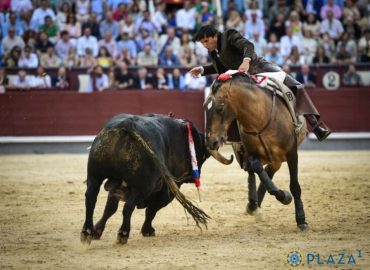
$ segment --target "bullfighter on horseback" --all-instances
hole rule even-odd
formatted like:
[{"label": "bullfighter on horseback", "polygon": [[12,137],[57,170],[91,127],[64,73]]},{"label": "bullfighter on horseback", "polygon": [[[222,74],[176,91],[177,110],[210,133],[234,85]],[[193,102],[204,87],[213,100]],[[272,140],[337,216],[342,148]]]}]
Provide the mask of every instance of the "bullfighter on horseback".
[{"label": "bullfighter on horseback", "polygon": [[[201,27],[195,36],[193,40],[200,41],[207,50],[212,61],[212,64],[205,66],[199,66],[192,68],[189,72],[194,77],[201,75],[207,75],[216,73],[221,74],[229,70],[243,70],[252,74],[264,72],[282,72],[282,69],[277,65],[267,61],[262,57],[257,56],[255,52],[253,43],[246,39],[237,31],[233,29],[229,29],[222,33],[209,24]],[[308,122],[313,129],[314,133],[320,141],[324,140],[330,135],[331,131],[323,121],[320,121],[320,115],[306,91],[301,83],[300,83],[287,73],[284,84],[292,90],[296,97],[296,112],[305,116]]]}]

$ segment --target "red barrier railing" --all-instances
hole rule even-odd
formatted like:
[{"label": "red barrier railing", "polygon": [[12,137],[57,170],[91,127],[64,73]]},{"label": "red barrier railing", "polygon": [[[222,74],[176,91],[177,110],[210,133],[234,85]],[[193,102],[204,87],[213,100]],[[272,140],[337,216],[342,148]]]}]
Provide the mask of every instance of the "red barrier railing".
[{"label": "red barrier railing", "polygon": [[[115,91],[87,94],[70,91],[39,91],[26,93],[20,92],[10,92],[0,95],[0,136],[66,135],[94,135],[101,129],[105,122],[115,115],[121,113],[130,113],[134,114],[153,113],[167,114],[171,111],[179,118],[185,118],[193,121],[199,129],[204,130],[204,116],[203,107],[204,93],[200,91],[190,91],[186,92],[149,90],[151,91]],[[307,90],[321,113],[323,119],[335,132],[347,132],[370,131],[370,91],[363,89],[353,89],[349,88],[335,91],[312,89]]]}]

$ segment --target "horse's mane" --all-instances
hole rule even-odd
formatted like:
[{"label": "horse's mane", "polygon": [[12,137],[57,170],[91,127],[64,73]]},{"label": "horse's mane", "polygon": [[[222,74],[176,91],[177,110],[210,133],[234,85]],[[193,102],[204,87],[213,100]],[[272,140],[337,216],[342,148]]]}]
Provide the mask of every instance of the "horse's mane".
[{"label": "horse's mane", "polygon": [[219,80],[221,79],[216,79],[213,84],[211,88],[212,94],[214,94],[218,91],[222,84],[231,80],[234,81],[238,81],[249,84],[252,86],[249,88],[253,88],[257,85],[255,81],[252,77],[247,74],[243,73],[235,73],[237,74],[233,74],[231,78],[225,81]]}]

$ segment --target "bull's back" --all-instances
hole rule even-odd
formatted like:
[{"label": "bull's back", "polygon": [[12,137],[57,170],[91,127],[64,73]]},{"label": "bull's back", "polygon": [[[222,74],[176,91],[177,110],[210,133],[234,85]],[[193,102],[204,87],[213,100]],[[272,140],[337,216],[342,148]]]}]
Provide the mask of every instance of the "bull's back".
[{"label": "bull's back", "polygon": [[119,115],[112,118],[100,132],[96,137],[91,148],[89,158],[89,172],[96,174],[100,174],[104,178],[116,178],[120,179],[125,178],[126,181],[135,181],[139,178],[155,177],[159,175],[158,169],[156,167],[151,156],[139,141],[132,136],[132,131],[141,137],[154,152],[160,160],[166,163],[166,159],[169,155],[168,152],[170,148],[169,143],[169,136],[173,136],[178,128],[175,121],[163,116],[153,115],[142,116],[124,115]]}]

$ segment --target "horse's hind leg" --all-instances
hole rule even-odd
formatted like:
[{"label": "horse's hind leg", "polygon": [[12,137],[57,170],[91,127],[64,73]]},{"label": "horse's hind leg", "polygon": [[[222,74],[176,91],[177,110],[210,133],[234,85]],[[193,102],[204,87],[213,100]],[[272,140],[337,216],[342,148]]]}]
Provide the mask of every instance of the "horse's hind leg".
[{"label": "horse's hind leg", "polygon": [[302,230],[308,229],[308,225],[305,219],[305,214],[302,200],[301,199],[301,190],[300,185],[298,181],[298,156],[297,149],[295,149],[288,154],[287,160],[290,176],[290,189],[292,194],[294,198],[295,210],[295,216],[297,224],[298,227]]},{"label": "horse's hind leg", "polygon": [[[281,165],[281,163],[275,163],[267,165],[265,169],[267,174],[270,178],[272,180],[275,173],[280,169]],[[258,189],[257,193],[258,203],[258,207],[261,207],[262,202],[264,198],[266,191],[265,185],[262,183],[260,183]]]},{"label": "horse's hind leg", "polygon": [[277,200],[278,200],[284,204],[288,204],[291,202],[292,198],[289,192],[280,189],[273,183],[271,179],[267,173],[264,169],[258,157],[254,155],[250,155],[248,158],[249,164],[251,169],[256,173],[257,173],[261,181],[265,187],[266,189],[270,194],[275,196]]}]

